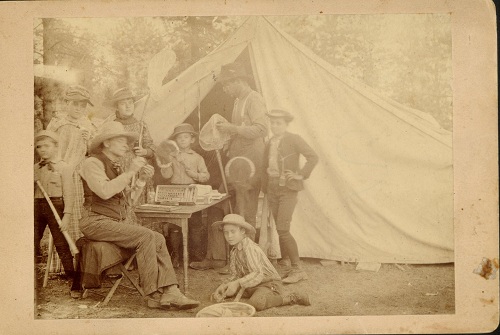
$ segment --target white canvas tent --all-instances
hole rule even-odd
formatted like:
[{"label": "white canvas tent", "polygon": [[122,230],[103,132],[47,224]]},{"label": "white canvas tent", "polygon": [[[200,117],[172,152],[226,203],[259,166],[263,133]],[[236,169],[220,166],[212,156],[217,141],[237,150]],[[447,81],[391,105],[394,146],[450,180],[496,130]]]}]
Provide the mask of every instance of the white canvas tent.
[{"label": "white canvas tent", "polygon": [[299,194],[299,201],[292,223],[292,232],[297,240],[301,256],[336,260],[389,263],[442,263],[454,261],[452,140],[451,133],[441,128],[433,118],[422,112],[411,109],[378,94],[370,88],[337,74],[333,67],[288,35],[275,27],[264,17],[251,17],[225,43],[162,87],[160,101],[150,101],[145,119],[156,143],[171,135],[174,126],[187,119],[199,127],[214,113],[224,114],[233,109],[229,99],[222,94],[216,79],[222,65],[238,60],[247,64],[255,79],[255,87],[265,98],[268,109],[279,106],[287,108],[296,116],[288,130],[299,134],[314,147],[320,157],[320,162],[306,183],[306,189]]}]

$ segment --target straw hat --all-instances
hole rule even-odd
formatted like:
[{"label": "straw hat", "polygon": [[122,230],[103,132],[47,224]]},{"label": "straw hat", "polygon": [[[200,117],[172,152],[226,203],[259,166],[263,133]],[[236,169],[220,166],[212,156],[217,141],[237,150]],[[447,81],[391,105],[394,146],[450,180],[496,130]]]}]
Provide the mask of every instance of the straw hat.
[{"label": "straw hat", "polygon": [[59,142],[59,138],[58,134],[52,131],[48,130],[41,130],[35,135],[34,142],[36,143],[40,138],[44,137],[48,137],[52,139],[57,143]]},{"label": "straw hat", "polygon": [[170,139],[175,139],[175,138],[178,134],[185,133],[189,133],[193,135],[197,135],[192,125],[187,123],[182,123],[174,128],[174,132],[173,133],[170,137]]},{"label": "straw hat", "polygon": [[240,63],[236,62],[228,64],[222,66],[218,81],[222,83],[230,81],[235,79],[242,78],[247,80],[251,80],[252,78],[251,76],[247,74],[245,67]]},{"label": "straw hat", "polygon": [[227,214],[223,219],[223,221],[217,221],[212,224],[212,227],[217,227],[222,225],[229,224],[235,225],[243,228],[250,234],[255,234],[256,232],[255,228],[251,225],[245,221],[245,219],[241,216],[237,214]]},{"label": "straw hat", "polygon": [[125,87],[119,89],[114,92],[112,98],[103,102],[103,106],[109,107],[113,107],[115,106],[117,102],[122,101],[120,100],[130,99],[130,98],[134,100],[134,104],[139,98],[139,96],[134,95],[130,89]]},{"label": "straw hat", "polygon": [[138,138],[138,134],[134,132],[129,132],[125,131],[124,126],[119,122],[115,121],[111,121],[103,124],[98,132],[92,140],[90,145],[89,152],[95,152],[100,146],[104,141],[109,139],[122,136],[127,137],[130,142],[136,141]]},{"label": "straw hat", "polygon": [[66,91],[65,93],[64,100],[69,101],[85,101],[92,106],[94,106],[92,102],[90,100],[90,94],[88,90],[84,87],[79,85],[73,85],[75,86],[70,86]]},{"label": "straw hat", "polygon": [[280,108],[276,108],[269,111],[266,115],[271,118],[283,118],[287,124],[288,123],[291,122],[294,118],[294,116],[289,112],[285,110]]}]

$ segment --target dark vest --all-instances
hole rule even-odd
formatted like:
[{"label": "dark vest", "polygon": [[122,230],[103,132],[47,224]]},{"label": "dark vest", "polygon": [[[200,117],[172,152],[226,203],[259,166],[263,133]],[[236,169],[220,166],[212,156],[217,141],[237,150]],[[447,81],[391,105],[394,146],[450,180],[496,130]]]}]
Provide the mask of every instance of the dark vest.
[{"label": "dark vest", "polygon": [[[85,197],[84,206],[90,211],[113,218],[119,220],[123,220],[126,216],[126,203],[123,192],[120,192],[114,195],[110,198],[106,200],[101,198],[90,190],[85,180],[82,177]],[[105,172],[109,179],[111,180],[117,177],[120,173],[116,171],[111,160],[102,153],[91,155],[100,160],[104,165]]]}]

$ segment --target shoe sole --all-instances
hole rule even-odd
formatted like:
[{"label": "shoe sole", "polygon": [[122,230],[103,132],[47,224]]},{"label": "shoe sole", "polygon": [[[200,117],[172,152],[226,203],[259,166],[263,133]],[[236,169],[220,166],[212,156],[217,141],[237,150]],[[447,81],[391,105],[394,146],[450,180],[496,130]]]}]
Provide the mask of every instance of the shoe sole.
[{"label": "shoe sole", "polygon": [[157,309],[166,309],[170,308],[170,304],[166,305],[162,305],[159,301],[152,300],[148,300],[147,302],[147,306],[148,308]]},{"label": "shoe sole", "polygon": [[199,302],[198,304],[186,304],[182,305],[172,304],[172,303],[169,305],[180,310],[185,310],[195,308],[199,306]]}]

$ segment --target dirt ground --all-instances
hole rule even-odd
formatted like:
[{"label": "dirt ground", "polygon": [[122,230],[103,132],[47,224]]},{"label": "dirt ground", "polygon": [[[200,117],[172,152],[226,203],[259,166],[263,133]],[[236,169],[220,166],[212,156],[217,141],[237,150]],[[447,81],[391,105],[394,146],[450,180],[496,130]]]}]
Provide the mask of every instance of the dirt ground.
[{"label": "dirt ground", "polygon": [[[324,267],[318,259],[303,259],[304,267],[309,275],[309,280],[285,286],[286,291],[304,291],[309,294],[312,302],[312,306],[287,306],[277,307],[256,313],[255,317],[304,316],[343,316],[366,315],[400,315],[451,314],[455,312],[454,285],[454,264],[430,265],[402,265],[401,269],[391,264],[383,264],[378,272],[357,271],[354,263],[341,265],[338,261]],[[125,278],[106,307],[100,304],[112,284],[106,283],[102,289],[90,290],[87,299],[72,299],[69,294],[70,283],[57,275],[52,275],[46,288],[42,288],[44,264],[38,264],[36,268],[37,278],[35,292],[35,319],[94,319],[117,318],[185,318],[194,317],[199,310],[211,304],[209,297],[212,292],[225,277],[213,270],[199,271],[189,269],[190,296],[202,302],[198,308],[186,311],[149,309],[140,295]],[[183,282],[182,270],[178,269],[177,274],[179,282]],[[137,271],[130,272],[137,278]]]}]

